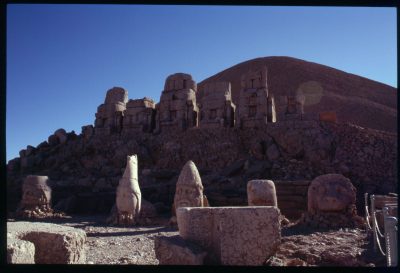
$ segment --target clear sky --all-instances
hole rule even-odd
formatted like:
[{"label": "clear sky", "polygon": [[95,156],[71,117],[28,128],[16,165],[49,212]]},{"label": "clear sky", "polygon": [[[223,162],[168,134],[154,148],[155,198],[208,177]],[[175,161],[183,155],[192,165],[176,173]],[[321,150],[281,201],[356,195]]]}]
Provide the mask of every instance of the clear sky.
[{"label": "clear sky", "polygon": [[289,56],[326,65],[397,87],[396,8],[308,7],[175,6],[131,5],[55,5],[9,4],[7,10],[6,148],[7,161],[17,156],[19,151],[29,145],[36,146],[60,127],[80,134],[82,125],[93,124],[97,106],[104,102],[106,91],[116,85],[127,89],[130,100],[147,96],[158,102],[166,76],[178,72],[189,73],[198,82],[220,71],[236,64],[253,58],[269,56]]}]

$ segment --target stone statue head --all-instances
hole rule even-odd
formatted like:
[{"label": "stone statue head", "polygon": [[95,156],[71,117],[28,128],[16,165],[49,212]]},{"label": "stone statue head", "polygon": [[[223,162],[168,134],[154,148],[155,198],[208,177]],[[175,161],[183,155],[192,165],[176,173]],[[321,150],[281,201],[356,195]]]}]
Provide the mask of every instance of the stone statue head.
[{"label": "stone statue head", "polygon": [[188,161],[184,166],[179,176],[176,186],[176,190],[174,199],[175,209],[179,207],[199,207],[203,206],[203,186],[201,180],[200,175],[193,161]]},{"label": "stone statue head", "polygon": [[21,206],[24,208],[32,208],[37,206],[50,205],[51,199],[51,189],[48,185],[48,177],[46,176],[28,175],[24,181],[22,189],[23,194],[22,195]]},{"label": "stone statue head", "polygon": [[308,213],[314,213],[319,211],[322,212],[338,212],[343,211],[349,206],[355,204],[356,200],[356,192],[355,188],[352,184],[349,179],[340,174],[327,174],[319,176],[312,181],[308,189]]}]

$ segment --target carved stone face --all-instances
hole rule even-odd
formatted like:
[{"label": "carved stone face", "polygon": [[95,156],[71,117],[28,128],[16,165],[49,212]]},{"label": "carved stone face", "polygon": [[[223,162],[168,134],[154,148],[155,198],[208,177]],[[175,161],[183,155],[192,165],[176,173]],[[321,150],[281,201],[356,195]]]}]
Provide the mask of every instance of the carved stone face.
[{"label": "carved stone face", "polygon": [[201,188],[190,185],[177,185],[177,187],[174,200],[175,206],[175,208],[182,207],[197,207],[202,206],[203,194],[203,192]]},{"label": "carved stone face", "polygon": [[339,174],[326,174],[318,177],[312,181],[309,187],[308,194],[308,211],[311,212],[321,211],[322,212],[337,212],[345,210],[349,205],[355,204],[356,198],[356,192],[354,187],[351,183],[349,179]]},{"label": "carved stone face", "polygon": [[175,210],[179,207],[203,207],[203,187],[201,181],[200,175],[195,165],[192,161],[188,161],[183,168],[179,176],[176,186],[176,190],[174,200]]},{"label": "carved stone face", "polygon": [[23,191],[21,203],[22,207],[32,207],[45,205],[49,205],[51,201],[51,190],[47,183],[48,179],[47,176],[28,176],[25,180],[23,186]]}]

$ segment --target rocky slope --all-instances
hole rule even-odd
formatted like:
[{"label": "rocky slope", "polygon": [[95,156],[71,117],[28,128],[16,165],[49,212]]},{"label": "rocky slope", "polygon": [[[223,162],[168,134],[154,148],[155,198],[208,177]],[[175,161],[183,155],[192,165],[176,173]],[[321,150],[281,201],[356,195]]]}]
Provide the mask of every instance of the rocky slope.
[{"label": "rocky slope", "polygon": [[232,95],[234,103],[238,104],[240,88],[240,76],[250,70],[257,70],[266,64],[268,71],[268,82],[269,92],[275,96],[292,95],[301,90],[306,97],[304,109],[306,113],[318,113],[322,111],[336,111],[338,119],[343,122],[349,122],[364,127],[393,132],[397,132],[397,89],[387,85],[362,77],[319,64],[289,57],[264,57],[250,60],[240,63],[214,75],[198,83],[199,98],[201,97],[204,84],[216,81],[231,81]]},{"label": "rocky slope", "polygon": [[[177,179],[181,169],[188,160],[193,160],[200,172],[206,194],[212,206],[231,205],[247,205],[246,185],[250,179],[267,179],[289,181],[311,180],[319,175],[329,173],[340,173],[351,179],[358,192],[359,208],[362,208],[363,193],[385,193],[397,191],[397,134],[361,128],[350,124],[338,124],[304,120],[273,123],[263,128],[242,130],[234,128],[224,129],[193,129],[183,132],[173,132],[160,134],[93,136],[87,139],[82,136],[69,133],[64,143],[43,144],[30,148],[28,153],[21,153],[22,157],[9,161],[7,183],[9,211],[14,211],[21,197],[21,187],[23,179],[29,174],[45,175],[49,176],[53,193],[53,207],[69,213],[91,213],[108,212],[115,201],[115,190],[126,163],[126,155],[138,154],[139,182],[143,197],[154,204],[160,213],[170,211]],[[294,198],[286,198],[287,202],[295,201],[306,205],[306,195]],[[284,200],[278,187],[278,204]]]}]

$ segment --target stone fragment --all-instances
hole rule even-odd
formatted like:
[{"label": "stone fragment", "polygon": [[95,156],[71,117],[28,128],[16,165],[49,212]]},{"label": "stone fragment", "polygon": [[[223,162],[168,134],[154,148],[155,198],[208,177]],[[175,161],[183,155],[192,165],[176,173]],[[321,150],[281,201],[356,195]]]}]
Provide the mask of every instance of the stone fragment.
[{"label": "stone fragment", "polygon": [[205,207],[205,197],[203,194],[203,187],[200,175],[193,161],[189,160],[183,167],[178,179],[176,186],[176,190],[174,198],[174,213],[176,213],[176,209],[180,207]]},{"label": "stone fragment", "polygon": [[275,186],[273,181],[269,180],[252,180],[247,183],[247,187],[248,205],[251,206],[273,206],[277,207],[277,199]]},{"label": "stone fragment", "polygon": [[312,213],[318,211],[332,212],[339,211],[343,211],[350,205],[355,204],[356,198],[356,192],[355,188],[352,184],[349,179],[340,174],[328,174],[319,176],[312,181],[309,187],[308,192],[308,212]]},{"label": "stone fragment", "polygon": [[118,213],[116,220],[118,224],[130,225],[135,224],[140,214],[141,208],[141,193],[138,181],[138,174],[137,155],[133,155],[131,156],[127,156],[127,164],[123,176],[120,180],[116,192],[116,205]]},{"label": "stone fragment", "polygon": [[356,204],[356,191],[349,179],[340,174],[325,174],[317,177],[311,182],[308,191],[308,200],[307,211],[300,219],[299,223],[315,228],[332,228],[336,229],[346,227],[364,227],[364,219],[357,215]]},{"label": "stone fragment", "polygon": [[12,264],[34,264],[35,262],[34,258],[35,256],[35,248],[34,244],[28,241],[21,240],[17,239],[8,239],[7,242],[7,263]]},{"label": "stone fragment", "polygon": [[218,207],[202,208],[198,207],[194,208],[185,207],[177,209],[177,218],[180,236],[184,239],[195,243],[204,248],[208,253],[205,262],[211,264],[234,265],[262,265],[271,256],[275,253],[280,242],[280,232],[279,211],[276,207],[256,206],[251,207]]},{"label": "stone fragment", "polygon": [[202,248],[193,243],[184,240],[178,235],[173,236],[160,236],[155,238],[155,253],[160,265],[203,265],[204,259],[207,254]]},{"label": "stone fragment", "polygon": [[48,183],[48,177],[44,176],[28,175],[25,179],[22,188],[22,199],[17,210],[17,217],[30,217],[30,216],[34,210],[35,214],[35,218],[39,218],[49,216],[48,214],[52,214],[53,210],[51,208],[51,195],[52,191]]},{"label": "stone fragment", "polygon": [[78,264],[85,263],[86,259],[85,248],[86,238],[86,234],[83,230],[70,227],[47,223],[15,222],[7,222],[7,232],[11,234],[6,240],[11,243],[13,239],[18,239],[28,241],[34,244],[35,250],[35,264]]}]

